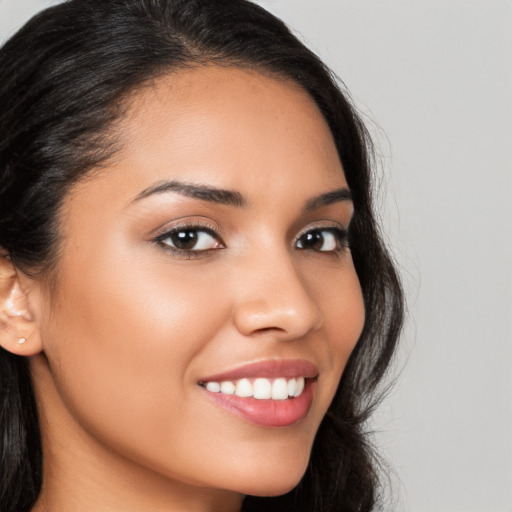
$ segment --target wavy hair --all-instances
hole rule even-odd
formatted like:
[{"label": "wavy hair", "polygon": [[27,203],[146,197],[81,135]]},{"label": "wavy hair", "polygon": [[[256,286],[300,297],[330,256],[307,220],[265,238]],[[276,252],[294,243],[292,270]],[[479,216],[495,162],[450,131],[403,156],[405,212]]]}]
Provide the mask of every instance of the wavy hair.
[{"label": "wavy hair", "polygon": [[[113,124],[123,116],[123,105],[131,93],[158,77],[184,68],[206,64],[241,67],[296,82],[312,97],[330,127],[354,202],[355,213],[350,232],[353,259],[363,293],[366,315],[364,330],[348,362],[333,401],[317,433],[307,471],[297,487],[281,497],[245,497],[243,511],[316,512],[368,512],[377,509],[380,491],[376,457],[364,425],[374,405],[378,388],[395,351],[403,316],[403,298],[400,282],[377,226],[372,200],[372,142],[342,83],[280,20],[248,0],[70,0],[45,10],[32,19],[0,49],[0,250],[19,268],[30,275],[47,276],[58,264],[59,235],[58,226],[59,209],[69,187],[93,170],[101,173],[101,164],[116,151],[116,142],[111,135]],[[37,409],[26,360],[0,348],[0,511],[5,512],[29,512],[39,494],[42,480],[42,453]]]}]

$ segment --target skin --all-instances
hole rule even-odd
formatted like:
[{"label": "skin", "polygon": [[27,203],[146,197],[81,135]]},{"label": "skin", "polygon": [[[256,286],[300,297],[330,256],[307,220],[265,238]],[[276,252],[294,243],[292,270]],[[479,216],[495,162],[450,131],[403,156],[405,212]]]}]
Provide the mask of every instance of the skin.
[{"label": "skin", "polygon": [[[295,84],[248,71],[210,66],[188,70],[160,79],[131,98],[128,114],[116,129],[122,147],[106,168],[73,187],[66,198],[60,220],[62,242],[56,282],[53,287],[14,271],[4,287],[16,296],[17,314],[5,312],[10,331],[28,335],[27,343],[19,346],[12,335],[4,343],[9,350],[29,357],[41,416],[44,453],[44,484],[35,511],[237,511],[245,494],[278,495],[294,488],[304,473],[316,431],[332,399],[347,360],[361,332],[364,320],[363,299],[349,249],[342,244],[334,250],[300,249],[296,242],[305,231],[347,228],[354,210],[351,200],[342,200],[304,212],[304,207],[313,197],[348,186],[329,130],[313,100]],[[312,405],[305,419],[289,427],[269,428],[253,424],[214,403],[197,383],[202,378],[260,360],[306,359],[320,368]],[[168,179],[234,191],[245,197],[245,207],[213,203],[170,191],[133,200],[147,189]],[[208,251],[175,254],[153,238],[185,222],[214,230],[219,234],[206,239]]]}]

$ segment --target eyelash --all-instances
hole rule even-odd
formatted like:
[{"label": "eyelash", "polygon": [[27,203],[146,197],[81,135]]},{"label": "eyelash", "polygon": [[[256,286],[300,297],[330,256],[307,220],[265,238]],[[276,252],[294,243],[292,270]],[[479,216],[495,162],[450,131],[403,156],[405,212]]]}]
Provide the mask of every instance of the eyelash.
[{"label": "eyelash", "polygon": [[[226,248],[215,228],[206,225],[198,224],[186,224],[177,226],[161,234],[154,238],[154,242],[161,246],[164,250],[171,252],[174,256],[183,259],[199,258],[213,251]],[[191,233],[195,233],[196,237],[198,233],[206,233],[220,245],[220,247],[200,250],[194,249],[184,249],[172,246],[164,242],[173,236],[185,232]]]},{"label": "eyelash", "polygon": [[[177,226],[155,237],[153,241],[177,257],[184,259],[188,259],[199,258],[206,255],[211,252],[226,248],[224,243],[219,235],[213,227],[197,224]],[[295,246],[299,251],[312,250],[317,253],[333,254],[337,255],[349,248],[349,234],[347,230],[337,226],[318,226],[307,230],[299,234],[295,241]],[[195,247],[199,240],[199,234],[204,233],[214,239],[219,246],[203,249],[185,249],[172,246],[164,241],[184,233],[196,238],[191,240]],[[337,244],[334,249],[324,250],[318,250],[304,246],[304,242],[308,242],[303,237],[327,233],[334,238],[329,242]],[[325,234],[322,239],[310,240],[314,243],[321,241],[325,242]],[[301,243],[302,247],[297,245]]]},{"label": "eyelash", "polygon": [[[320,253],[335,254],[337,255],[349,248],[349,231],[338,226],[320,226],[306,230],[298,236],[295,242],[296,246],[304,236],[315,234],[328,233],[334,238],[330,241],[335,243],[335,248],[326,251],[311,249],[314,251]],[[300,250],[308,250],[308,247],[296,247]],[[325,241],[325,235],[323,235],[323,241]]]}]

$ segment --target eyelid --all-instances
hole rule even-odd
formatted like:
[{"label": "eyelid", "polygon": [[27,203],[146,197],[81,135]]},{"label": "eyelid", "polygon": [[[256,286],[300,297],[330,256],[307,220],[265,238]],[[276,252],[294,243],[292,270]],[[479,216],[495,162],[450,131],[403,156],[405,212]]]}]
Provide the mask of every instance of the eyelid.
[{"label": "eyelid", "polygon": [[184,219],[179,219],[167,223],[162,227],[158,228],[150,238],[155,241],[163,238],[173,232],[178,231],[181,229],[194,229],[203,230],[208,232],[220,239],[223,237],[223,232],[219,225],[212,221],[202,218],[188,218]]},{"label": "eyelid", "polygon": [[349,227],[343,225],[338,222],[334,221],[319,221],[314,223],[307,226],[298,233],[295,238],[295,243],[302,236],[307,233],[311,231],[318,230],[328,230],[330,229],[340,231],[349,234]]},{"label": "eyelid", "polygon": [[338,255],[345,250],[350,249],[350,232],[348,227],[343,226],[339,223],[334,221],[329,221],[325,222],[319,222],[312,225],[311,224],[299,232],[293,244],[298,250],[306,250],[309,248],[296,247],[302,237],[310,232],[319,231],[330,231],[336,237],[339,247],[333,250],[319,251],[313,250],[315,253],[328,255],[333,254]]},{"label": "eyelid", "polygon": [[[178,222],[165,224],[165,227],[158,230],[157,234],[151,237],[151,241],[173,257],[174,259],[183,260],[200,259],[207,256],[212,253],[225,248],[226,246],[220,233],[220,228],[214,223],[204,219],[199,220],[188,218],[182,219]],[[190,249],[183,249],[164,242],[171,237],[175,232],[190,230],[206,233],[219,243],[221,247],[202,249],[198,250]]]}]

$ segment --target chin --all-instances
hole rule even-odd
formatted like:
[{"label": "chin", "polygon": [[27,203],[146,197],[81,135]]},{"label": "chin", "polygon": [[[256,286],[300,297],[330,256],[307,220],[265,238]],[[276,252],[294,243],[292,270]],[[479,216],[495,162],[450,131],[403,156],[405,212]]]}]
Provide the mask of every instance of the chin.
[{"label": "chin", "polygon": [[250,488],[246,490],[243,494],[248,495],[259,497],[273,497],[283,495],[289,492],[297,486],[301,479],[301,477],[292,481],[291,480],[275,482],[268,483],[268,485],[251,486]]},{"label": "chin", "polygon": [[264,475],[260,474],[257,479],[253,474],[249,482],[240,482],[240,486],[239,493],[260,497],[272,497],[286,494],[298,485],[304,474],[307,467],[307,461],[304,465],[299,464],[292,468],[283,466],[274,471],[269,471]]}]

